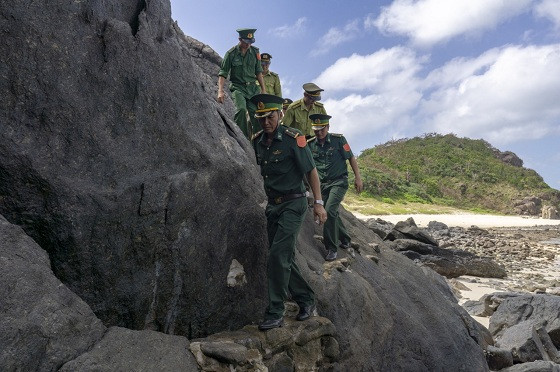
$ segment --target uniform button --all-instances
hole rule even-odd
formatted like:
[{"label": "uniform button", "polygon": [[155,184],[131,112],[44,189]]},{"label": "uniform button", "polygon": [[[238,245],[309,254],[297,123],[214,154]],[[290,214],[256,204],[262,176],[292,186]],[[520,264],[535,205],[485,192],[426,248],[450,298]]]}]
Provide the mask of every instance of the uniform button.
[{"label": "uniform button", "polygon": [[268,178],[268,175],[266,175],[265,178]]},{"label": "uniform button", "polygon": [[264,160],[264,164],[267,164],[269,162],[265,161]]}]

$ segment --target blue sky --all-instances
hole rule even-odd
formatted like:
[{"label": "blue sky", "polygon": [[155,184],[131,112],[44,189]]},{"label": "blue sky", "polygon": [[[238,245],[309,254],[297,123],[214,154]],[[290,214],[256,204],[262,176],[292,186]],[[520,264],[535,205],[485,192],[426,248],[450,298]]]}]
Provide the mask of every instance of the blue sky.
[{"label": "blue sky", "polygon": [[208,45],[221,55],[237,43],[236,28],[256,28],[256,46],[273,56],[270,69],[280,75],[284,97],[295,100],[302,97],[302,83],[315,82],[324,90],[322,97],[327,111],[331,116],[331,131],[345,134],[355,153],[392,139],[409,138],[431,132],[485,140],[502,151],[514,151],[524,162],[524,166],[536,170],[552,188],[560,189],[560,0],[433,0],[355,1],[323,0],[242,3],[236,2],[203,2],[172,0],[172,16],[186,34]]}]

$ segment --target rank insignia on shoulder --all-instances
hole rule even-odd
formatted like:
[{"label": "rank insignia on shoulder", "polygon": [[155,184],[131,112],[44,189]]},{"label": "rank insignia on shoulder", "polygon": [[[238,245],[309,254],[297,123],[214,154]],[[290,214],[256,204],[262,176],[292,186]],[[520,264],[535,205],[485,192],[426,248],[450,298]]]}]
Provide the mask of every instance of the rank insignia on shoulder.
[{"label": "rank insignia on shoulder", "polygon": [[307,141],[309,143],[316,139],[316,137],[314,136],[312,136],[308,138]]},{"label": "rank insignia on shoulder", "polygon": [[260,130],[251,137],[251,141],[255,140],[258,137],[263,133],[263,130]]},{"label": "rank insignia on shoulder", "polygon": [[335,133],[331,133],[330,132],[331,136],[341,138],[339,137],[343,137],[343,135],[341,134]]},{"label": "rank insignia on shoulder", "polygon": [[297,138],[300,134],[296,131],[295,131],[290,128],[286,128],[285,133],[294,138]]},{"label": "rank insignia on shoulder", "polygon": [[307,141],[305,137],[306,136],[298,136],[296,139],[296,140],[298,147],[303,148],[307,145]]}]

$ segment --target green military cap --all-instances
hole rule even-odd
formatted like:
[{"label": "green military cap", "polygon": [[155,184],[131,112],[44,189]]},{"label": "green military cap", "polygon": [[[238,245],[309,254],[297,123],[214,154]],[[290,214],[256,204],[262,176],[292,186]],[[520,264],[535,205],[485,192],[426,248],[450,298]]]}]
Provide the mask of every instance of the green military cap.
[{"label": "green military cap", "polygon": [[261,56],[261,62],[271,62],[269,61],[273,58],[272,57],[269,53],[262,53]]},{"label": "green military cap", "polygon": [[303,88],[306,93],[313,97],[317,100],[321,100],[321,96],[320,92],[325,90],[320,88],[320,87],[313,83],[305,83],[304,85],[303,83]]},{"label": "green military cap", "polygon": [[329,124],[329,120],[332,116],[325,114],[312,114],[308,116],[310,117],[309,118],[312,122],[312,129],[315,130],[320,130],[324,128],[325,126]]},{"label": "green military cap", "polygon": [[239,38],[240,38],[245,42],[249,44],[254,43],[255,41],[254,34],[256,30],[257,29],[242,28],[244,29],[239,29],[235,30],[239,33]]},{"label": "green military cap", "polygon": [[283,109],[288,107],[292,102],[293,104],[293,101],[292,100],[288,98],[284,98],[283,101],[283,105],[282,103]]},{"label": "green military cap", "polygon": [[282,108],[283,99],[275,95],[267,94],[257,94],[250,98],[251,102],[255,104],[257,108],[255,112],[255,118],[263,118],[268,116],[274,111],[281,110]]}]

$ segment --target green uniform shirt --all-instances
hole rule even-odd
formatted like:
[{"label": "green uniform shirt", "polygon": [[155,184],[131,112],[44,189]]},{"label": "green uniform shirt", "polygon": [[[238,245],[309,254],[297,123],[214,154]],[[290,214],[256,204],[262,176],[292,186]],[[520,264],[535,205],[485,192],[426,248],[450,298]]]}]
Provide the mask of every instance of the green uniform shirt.
[{"label": "green uniform shirt", "polygon": [[346,160],[347,160],[354,156],[345,138],[342,134],[328,133],[323,145],[320,144],[316,137],[310,139],[308,143],[316,165],[319,176],[321,182],[325,182],[343,177],[348,175]]},{"label": "green uniform shirt", "polygon": [[[265,191],[268,197],[272,198],[277,197],[282,195],[304,193],[305,189],[303,182],[303,175],[311,171],[315,166],[311,152],[303,136],[299,131],[279,125],[275,133],[271,144],[267,148],[266,143],[266,133],[257,134],[253,141],[257,162],[260,166],[264,182]],[[302,144],[305,143],[304,147],[300,147],[298,143]],[[304,139],[298,141],[297,136]]]},{"label": "green uniform shirt", "polygon": [[285,113],[282,123],[287,126],[298,129],[305,135],[313,135],[314,133],[312,129],[312,122],[309,118],[309,115],[314,114],[327,114],[327,113],[322,103],[318,102],[314,102],[309,110],[307,108],[304,103],[303,98],[291,103]]},{"label": "green uniform shirt", "polygon": [[262,66],[260,62],[260,58],[259,49],[253,46],[250,46],[244,56],[241,52],[239,45],[236,45],[226,52],[218,75],[229,79],[232,85],[246,85],[253,84],[258,73],[262,73]]},{"label": "green uniform shirt", "polygon": [[[270,71],[269,72],[265,74],[263,72],[263,81],[264,79],[266,93],[282,97],[281,86],[280,80],[278,74]],[[258,86],[258,81],[256,83]]]}]

